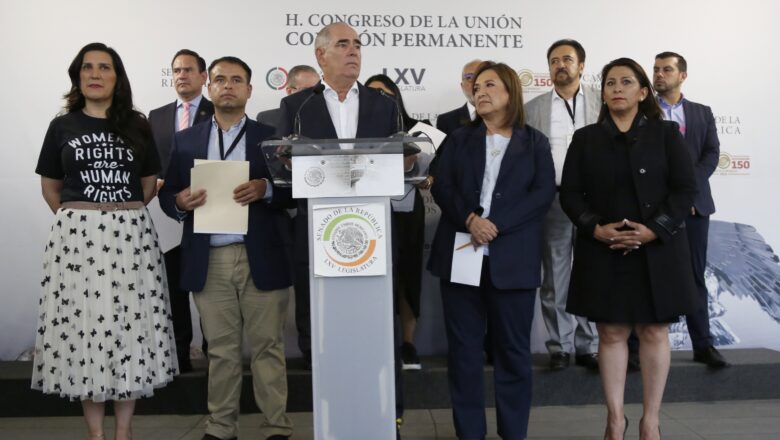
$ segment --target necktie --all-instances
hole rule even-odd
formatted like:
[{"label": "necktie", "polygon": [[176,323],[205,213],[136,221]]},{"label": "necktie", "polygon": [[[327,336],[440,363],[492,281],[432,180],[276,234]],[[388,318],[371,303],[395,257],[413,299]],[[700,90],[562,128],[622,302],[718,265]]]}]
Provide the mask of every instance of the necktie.
[{"label": "necktie", "polygon": [[188,102],[183,102],[182,105],[183,107],[180,120],[179,121],[179,125],[178,127],[179,131],[188,128],[190,119],[190,113],[189,109],[191,104]]}]

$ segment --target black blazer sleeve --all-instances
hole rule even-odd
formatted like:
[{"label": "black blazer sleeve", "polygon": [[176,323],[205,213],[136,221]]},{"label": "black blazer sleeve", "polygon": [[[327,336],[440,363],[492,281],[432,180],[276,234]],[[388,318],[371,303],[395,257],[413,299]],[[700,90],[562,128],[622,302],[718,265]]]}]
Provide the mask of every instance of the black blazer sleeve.
[{"label": "black blazer sleeve", "polygon": [[684,140],[679,131],[679,126],[674,122],[662,122],[664,133],[664,146],[667,169],[667,188],[668,194],[666,198],[660,205],[652,220],[645,225],[655,232],[659,239],[663,241],[668,241],[684,223],[693,205],[693,199],[696,193],[696,180],[692,172],[693,165]]},{"label": "black blazer sleeve", "polygon": [[584,166],[587,160],[586,153],[588,141],[585,128],[575,131],[567,152],[562,173],[560,192],[560,201],[562,209],[577,227],[579,232],[591,237],[594,229],[601,221],[601,216],[592,209],[586,196],[587,178],[587,173]]}]

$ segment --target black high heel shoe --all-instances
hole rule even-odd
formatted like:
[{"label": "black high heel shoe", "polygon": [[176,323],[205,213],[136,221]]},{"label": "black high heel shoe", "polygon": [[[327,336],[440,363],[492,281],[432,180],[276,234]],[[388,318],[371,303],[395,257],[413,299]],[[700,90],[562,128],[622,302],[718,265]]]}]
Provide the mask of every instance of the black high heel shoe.
[{"label": "black high heel shoe", "polygon": [[[660,427],[660,420],[659,422],[659,426],[656,428],[658,428],[659,440],[661,440],[662,437]],[[640,435],[641,433],[641,428],[643,420],[643,418],[641,418],[639,423]],[[625,434],[624,432],[624,436],[625,438]]]},{"label": "black high heel shoe", "polygon": [[[629,422],[629,421],[626,415],[624,415],[625,427],[624,426],[623,438],[624,440],[628,428]],[[607,433],[605,430],[605,438],[607,437]]]}]

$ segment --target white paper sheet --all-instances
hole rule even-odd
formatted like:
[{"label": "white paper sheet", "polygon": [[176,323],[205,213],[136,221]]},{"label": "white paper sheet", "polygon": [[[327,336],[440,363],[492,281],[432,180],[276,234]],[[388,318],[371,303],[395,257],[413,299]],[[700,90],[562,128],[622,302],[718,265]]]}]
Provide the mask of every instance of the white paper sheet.
[{"label": "white paper sheet", "polygon": [[431,140],[434,148],[430,150],[431,144],[426,143],[422,143],[418,145],[421,149],[423,153],[434,154],[435,152],[446,137],[445,133],[430,125],[418,121],[409,131],[410,135],[419,132],[425,133],[425,135],[419,135],[418,137],[425,137],[426,134]]},{"label": "white paper sheet", "polygon": [[162,210],[159,204],[157,196],[148,203],[147,208],[151,216],[156,230],[158,234],[160,248],[163,252],[167,252],[180,244],[183,228],[183,224],[167,216]]},{"label": "white paper sheet", "polygon": [[479,286],[482,269],[482,265],[484,253],[481,246],[476,249],[470,243],[471,239],[471,235],[467,233],[456,232],[455,241],[453,251],[451,282],[475,286]]},{"label": "white paper sheet", "polygon": [[196,160],[191,172],[191,191],[205,189],[207,193],[206,203],[194,210],[194,219],[193,232],[198,233],[235,234],[246,234],[248,229],[248,205],[242,206],[233,200],[233,189],[249,180],[249,162],[245,161]]}]

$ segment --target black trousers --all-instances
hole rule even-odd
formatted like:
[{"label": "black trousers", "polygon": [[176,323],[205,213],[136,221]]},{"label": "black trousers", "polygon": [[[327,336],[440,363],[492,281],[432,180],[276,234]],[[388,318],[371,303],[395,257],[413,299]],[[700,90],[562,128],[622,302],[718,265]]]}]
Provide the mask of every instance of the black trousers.
[{"label": "black trousers", "polygon": [[687,325],[692,344],[694,350],[703,350],[714,344],[710,332],[709,311],[708,302],[709,298],[704,276],[706,267],[707,256],[709,221],[709,216],[691,215],[685,220],[696,288],[696,309],[692,314],[686,315]]},{"label": "black trousers", "polygon": [[164,254],[169,290],[169,294],[174,335],[176,345],[177,355],[180,359],[184,358],[189,359],[189,350],[193,335],[192,321],[190,308],[189,291],[184,291],[179,288],[180,272],[180,247],[176,246]]},{"label": "black trousers", "polygon": [[[714,344],[710,332],[709,309],[709,298],[704,276],[706,267],[709,224],[709,216],[691,215],[685,220],[696,290],[696,309],[692,314],[686,315],[686,321],[692,345],[693,350],[703,350]],[[629,351],[638,352],[639,342],[633,331],[628,341]]]},{"label": "black trousers", "polygon": [[440,279],[443,310],[448,341],[448,381],[454,422],[458,439],[483,439],[486,434],[484,367],[483,356],[485,327],[490,326],[492,335],[491,343],[494,356],[494,377],[497,426],[499,436],[508,440],[526,439],[532,394],[532,369],[530,347],[531,326],[533,318],[536,289],[518,289],[504,290],[496,288],[492,283],[489,268],[489,257],[484,257],[480,287],[469,286],[450,282],[445,279]]},{"label": "black trousers", "polygon": [[295,307],[295,322],[298,335],[298,347],[303,354],[310,356],[312,350],[311,345],[310,300],[309,271],[309,267],[308,262],[302,262],[296,261],[294,264],[294,285]]}]

